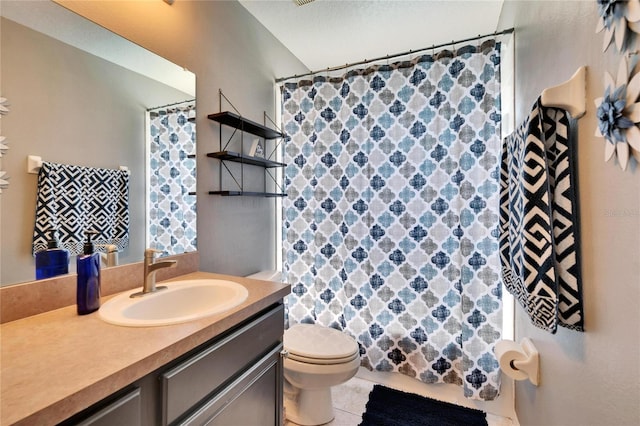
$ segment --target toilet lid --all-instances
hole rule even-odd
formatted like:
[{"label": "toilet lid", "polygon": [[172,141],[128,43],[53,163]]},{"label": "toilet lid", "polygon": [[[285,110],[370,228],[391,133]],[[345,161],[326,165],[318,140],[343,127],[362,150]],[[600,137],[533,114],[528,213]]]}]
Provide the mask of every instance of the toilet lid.
[{"label": "toilet lid", "polygon": [[285,331],[283,341],[284,349],[289,352],[289,357],[303,362],[318,363],[339,363],[351,361],[359,354],[359,350],[357,342],[352,338],[346,334],[335,329],[313,324],[296,324]]},{"label": "toilet lid", "polygon": [[329,365],[344,364],[349,363],[359,357],[359,353],[357,352],[348,357],[340,358],[325,358],[327,359],[304,357],[287,351],[286,358],[303,363],[317,365]]}]

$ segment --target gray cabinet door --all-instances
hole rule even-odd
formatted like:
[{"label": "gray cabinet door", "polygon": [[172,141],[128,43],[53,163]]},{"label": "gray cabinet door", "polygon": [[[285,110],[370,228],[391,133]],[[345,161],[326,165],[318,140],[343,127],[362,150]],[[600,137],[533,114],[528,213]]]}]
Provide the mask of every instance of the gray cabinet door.
[{"label": "gray cabinet door", "polygon": [[180,424],[187,426],[200,426],[204,425],[217,426],[278,426],[282,424],[282,344],[265,355],[262,359],[215,396]]}]

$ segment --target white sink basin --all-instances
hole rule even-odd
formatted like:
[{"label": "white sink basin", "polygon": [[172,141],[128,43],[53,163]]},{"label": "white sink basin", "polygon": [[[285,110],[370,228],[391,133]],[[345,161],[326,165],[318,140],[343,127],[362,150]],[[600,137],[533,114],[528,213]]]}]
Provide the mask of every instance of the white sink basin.
[{"label": "white sink basin", "polygon": [[248,296],[248,291],[244,286],[230,281],[214,279],[195,279],[161,283],[169,288],[131,299],[130,295],[140,291],[139,287],[114,297],[103,304],[99,310],[99,317],[106,322],[117,325],[136,327],[159,326],[187,322],[225,311],[237,306],[245,301]]}]

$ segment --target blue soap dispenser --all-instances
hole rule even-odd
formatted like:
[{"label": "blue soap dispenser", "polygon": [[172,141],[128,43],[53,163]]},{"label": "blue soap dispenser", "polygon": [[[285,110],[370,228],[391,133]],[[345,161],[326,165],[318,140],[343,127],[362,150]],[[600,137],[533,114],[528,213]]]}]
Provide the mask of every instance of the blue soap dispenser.
[{"label": "blue soap dispenser", "polygon": [[84,254],[77,256],[77,311],[79,315],[83,315],[91,313],[99,309],[100,305],[100,253],[94,252],[94,247],[91,239],[92,235],[97,234],[97,232],[91,231],[86,231],[87,241],[85,242],[83,250]]},{"label": "blue soap dispenser", "polygon": [[43,279],[65,274],[68,274],[69,258],[69,254],[68,250],[59,247],[56,230],[51,230],[49,236],[47,243],[47,248],[36,253],[35,257],[36,271],[36,280]]}]

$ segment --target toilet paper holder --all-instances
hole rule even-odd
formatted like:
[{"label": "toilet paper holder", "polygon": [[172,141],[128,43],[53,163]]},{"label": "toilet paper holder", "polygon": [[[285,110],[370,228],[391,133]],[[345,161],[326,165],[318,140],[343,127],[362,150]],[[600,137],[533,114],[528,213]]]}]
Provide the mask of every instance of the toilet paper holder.
[{"label": "toilet paper holder", "polygon": [[517,360],[511,361],[512,366],[516,369],[525,373],[533,385],[537,386],[539,383],[539,353],[532,341],[528,338],[523,338],[520,343],[525,352],[529,357],[525,360]]},{"label": "toilet paper holder", "polygon": [[538,386],[539,382],[539,353],[532,341],[528,338],[523,338],[519,344],[512,341],[501,341],[496,344],[496,351],[500,358],[505,357],[508,362],[507,366],[503,361],[500,366],[506,375],[516,380],[524,380],[528,379],[533,385]]}]

